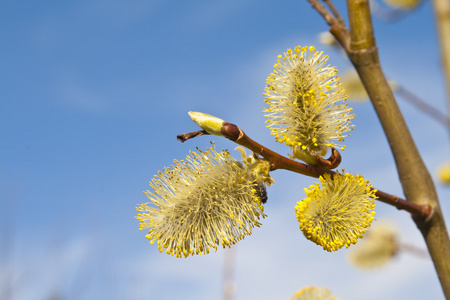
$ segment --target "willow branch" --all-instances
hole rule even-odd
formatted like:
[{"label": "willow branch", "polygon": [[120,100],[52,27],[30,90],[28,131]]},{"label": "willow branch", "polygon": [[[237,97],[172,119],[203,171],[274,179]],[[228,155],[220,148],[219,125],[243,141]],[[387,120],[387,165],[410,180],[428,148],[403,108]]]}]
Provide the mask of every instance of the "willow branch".
[{"label": "willow branch", "polygon": [[[291,159],[281,155],[260,144],[249,137],[239,127],[232,123],[224,122],[222,126],[221,132],[223,136],[261,156],[270,162],[271,171],[282,169],[287,170],[304,175],[317,178],[327,173],[333,176],[336,172],[329,170],[331,166],[336,166],[341,162],[341,157],[338,151],[334,149],[329,159],[319,159],[317,165],[309,165]],[[393,195],[377,190],[376,192],[377,200],[395,207],[400,210],[404,210],[410,213],[418,219],[427,219],[430,215],[432,211],[431,207],[427,205],[420,205],[412,203]],[[195,137],[200,136],[197,131],[178,135],[177,139],[182,142]]]},{"label": "willow branch", "polygon": [[348,48],[350,40],[349,33],[345,25],[345,24],[337,10],[331,2],[332,1],[326,1],[329,5],[331,9],[337,17],[336,17],[318,0],[307,0],[311,5],[325,20],[330,27],[330,31],[339,42],[345,50]]},{"label": "willow branch", "polygon": [[351,41],[348,55],[359,74],[376,111],[390,145],[397,167],[400,179],[407,199],[417,204],[429,204],[434,207],[438,205],[437,195],[432,180],[418,151],[392,92],[381,67],[371,21],[369,5],[367,0],[347,0],[351,33]]},{"label": "willow branch", "polygon": [[237,126],[231,123],[225,122],[222,127],[221,133],[222,131],[223,136],[240,145],[263,157],[271,163],[271,171],[279,169],[283,169],[309,176],[317,178],[327,172],[331,174],[335,173],[327,169],[318,165],[309,165],[295,161],[279,154],[256,142],[249,137]]},{"label": "willow branch", "polygon": [[209,133],[204,130],[200,130],[192,132],[177,135],[177,140],[183,143],[184,142],[189,139],[199,136],[204,135],[209,135]]},{"label": "willow branch", "polygon": [[316,0],[308,0],[313,8],[321,15],[328,24],[328,25],[332,26],[337,22],[339,22],[337,20],[320,1]]},{"label": "willow branch", "polygon": [[[236,143],[247,148],[252,151],[262,156],[271,162],[272,170],[283,169],[313,177],[318,177],[326,173],[335,174],[335,172],[326,169],[320,166],[314,165],[309,165],[301,163],[283,156],[269,149],[253,140],[249,137],[240,129],[236,125],[227,123],[232,126],[228,126],[227,130],[222,130],[223,135]],[[431,214],[431,208],[427,205],[422,206],[412,203],[393,195],[377,190],[376,194],[379,200],[383,202],[394,206],[400,210],[405,210],[418,217],[426,219]]]},{"label": "willow branch", "polygon": [[432,106],[420,98],[416,95],[401,86],[398,86],[395,91],[398,94],[402,96],[404,100],[413,105],[417,108],[422,112],[427,114],[447,128],[450,128],[450,118],[437,109]]},{"label": "willow branch", "polygon": [[430,175],[418,151],[381,67],[373,30],[368,0],[347,0],[348,15],[349,19],[351,40],[349,44],[342,44],[359,75],[366,89],[381,123],[391,148],[406,199],[412,203],[419,205],[429,205],[433,209],[430,217],[426,219],[413,218],[425,239],[432,258],[445,295],[450,299],[450,242],[435,188]]},{"label": "willow branch", "polygon": [[414,255],[418,257],[425,258],[430,258],[428,251],[426,251],[426,249],[419,248],[413,245],[402,243],[400,243],[399,246],[399,250],[405,252],[407,252]]},{"label": "willow branch", "polygon": [[336,18],[339,23],[344,26],[345,26],[345,23],[342,17],[339,12],[334,5],[331,0],[323,0],[327,5],[330,9],[332,13]]},{"label": "willow branch", "polygon": [[382,191],[378,190],[377,189],[376,194],[378,198],[376,199],[382,202],[396,207],[397,209],[402,210],[408,211],[411,215],[419,217],[423,219],[427,219],[432,212],[431,206],[427,205],[419,205],[400,198],[395,195],[388,194]]},{"label": "willow branch", "polygon": [[350,26],[351,30],[351,41],[348,55],[359,74],[377,113],[392,150],[402,185],[407,199],[417,204],[422,204],[426,203],[438,208],[438,200],[432,179],[426,168],[414,142],[381,67],[372,26],[369,6],[367,0],[347,0]]}]

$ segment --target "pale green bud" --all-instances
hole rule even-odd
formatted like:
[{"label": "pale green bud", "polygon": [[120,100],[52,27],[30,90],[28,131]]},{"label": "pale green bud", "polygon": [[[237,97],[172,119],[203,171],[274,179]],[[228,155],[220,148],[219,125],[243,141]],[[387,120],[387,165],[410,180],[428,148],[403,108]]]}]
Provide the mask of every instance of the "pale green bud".
[{"label": "pale green bud", "polygon": [[[292,149],[292,155],[289,156],[294,159],[299,159],[305,162],[310,165],[315,165],[317,164],[317,160],[313,155],[306,151],[302,150],[302,148],[297,146],[294,146]],[[325,154],[326,152],[326,146],[325,148]],[[325,155],[324,153],[323,155],[319,155],[321,156]]]},{"label": "pale green bud", "polygon": [[225,121],[221,119],[208,114],[203,113],[199,112],[188,112],[189,115],[192,119],[197,125],[208,133],[213,135],[224,136],[221,132],[222,125]]}]

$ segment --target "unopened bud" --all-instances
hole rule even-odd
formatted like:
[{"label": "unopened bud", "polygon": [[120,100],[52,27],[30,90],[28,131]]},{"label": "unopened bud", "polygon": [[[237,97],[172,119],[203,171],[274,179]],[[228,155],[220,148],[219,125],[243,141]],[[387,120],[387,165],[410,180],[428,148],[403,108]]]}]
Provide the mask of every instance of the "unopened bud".
[{"label": "unopened bud", "polygon": [[198,112],[188,112],[189,115],[192,119],[197,125],[208,133],[214,135],[223,136],[221,132],[222,125],[225,121],[221,119],[204,113]]}]

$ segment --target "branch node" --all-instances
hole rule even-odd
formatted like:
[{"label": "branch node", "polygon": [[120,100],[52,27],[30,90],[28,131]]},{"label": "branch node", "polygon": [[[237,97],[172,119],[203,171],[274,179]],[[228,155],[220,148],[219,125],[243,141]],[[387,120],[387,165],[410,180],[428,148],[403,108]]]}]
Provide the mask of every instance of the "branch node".
[{"label": "branch node", "polygon": [[332,148],[331,155],[328,159],[323,159],[325,158],[319,157],[318,156],[317,161],[320,166],[325,168],[328,169],[333,169],[337,168],[340,164],[342,160],[342,158],[339,152],[339,151],[334,148]]},{"label": "branch node", "polygon": [[239,127],[234,124],[226,122],[225,121],[222,125],[221,130],[221,134],[225,137],[231,140],[231,141],[235,141],[239,138],[241,134],[241,129],[240,131]]}]

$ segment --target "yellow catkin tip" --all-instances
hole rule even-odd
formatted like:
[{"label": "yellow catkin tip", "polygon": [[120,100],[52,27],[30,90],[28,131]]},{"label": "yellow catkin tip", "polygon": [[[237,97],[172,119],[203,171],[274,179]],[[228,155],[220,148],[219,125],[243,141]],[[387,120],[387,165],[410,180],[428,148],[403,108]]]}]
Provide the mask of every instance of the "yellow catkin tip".
[{"label": "yellow catkin tip", "polygon": [[[244,238],[252,232],[252,228],[260,226],[259,219],[265,217],[261,203],[261,197],[265,195],[265,182],[270,182],[270,176],[265,177],[255,173],[253,167],[264,162],[255,162],[255,158],[243,156],[243,162],[239,162],[233,159],[227,151],[217,152],[213,147],[205,151],[191,152],[184,161],[173,160],[175,164],[158,172],[157,176],[151,181],[150,185],[154,191],[144,192],[151,202],[137,205],[137,209],[140,213],[135,217],[139,222],[139,229],[149,228],[149,232],[146,237],[152,245],[156,240],[158,247],[158,251],[178,257],[186,257],[190,255],[208,254],[211,248],[217,249],[218,245],[229,246]],[[261,174],[269,173],[270,164],[259,167]]]},{"label": "yellow catkin tip", "polygon": [[397,226],[391,222],[387,221],[379,221],[373,225],[369,232],[365,235],[363,240],[359,243],[349,252],[348,257],[351,263],[358,267],[367,269],[380,267],[386,264],[393,259],[398,252],[399,248],[399,241],[398,237]]},{"label": "yellow catkin tip", "polygon": [[[374,192],[369,188],[372,186],[359,175],[355,176],[342,170],[343,174],[338,172],[331,178],[330,174],[326,174],[320,177],[321,186],[317,183],[306,190],[307,197],[303,200],[297,203],[296,210],[297,219],[300,223],[300,229],[308,239],[321,246],[327,251],[336,251],[344,246],[348,246],[357,242],[357,238],[361,238],[361,235],[355,235],[355,232],[363,231],[374,219]],[[337,195],[335,191],[341,191]]]},{"label": "yellow catkin tip", "polygon": [[293,149],[301,144],[302,150],[312,157],[321,156],[323,149],[329,146],[339,149],[344,150],[343,140],[354,127],[350,121],[354,116],[350,114],[352,108],[348,108],[345,102],[348,96],[342,87],[335,67],[330,67],[327,63],[328,56],[316,50],[314,46],[306,47],[295,46],[294,50],[288,49],[282,58],[278,58],[273,74],[267,82],[265,91],[266,103],[270,106],[263,111],[271,113],[265,115],[268,119],[268,126],[280,136],[275,139],[280,143],[284,143]]}]

